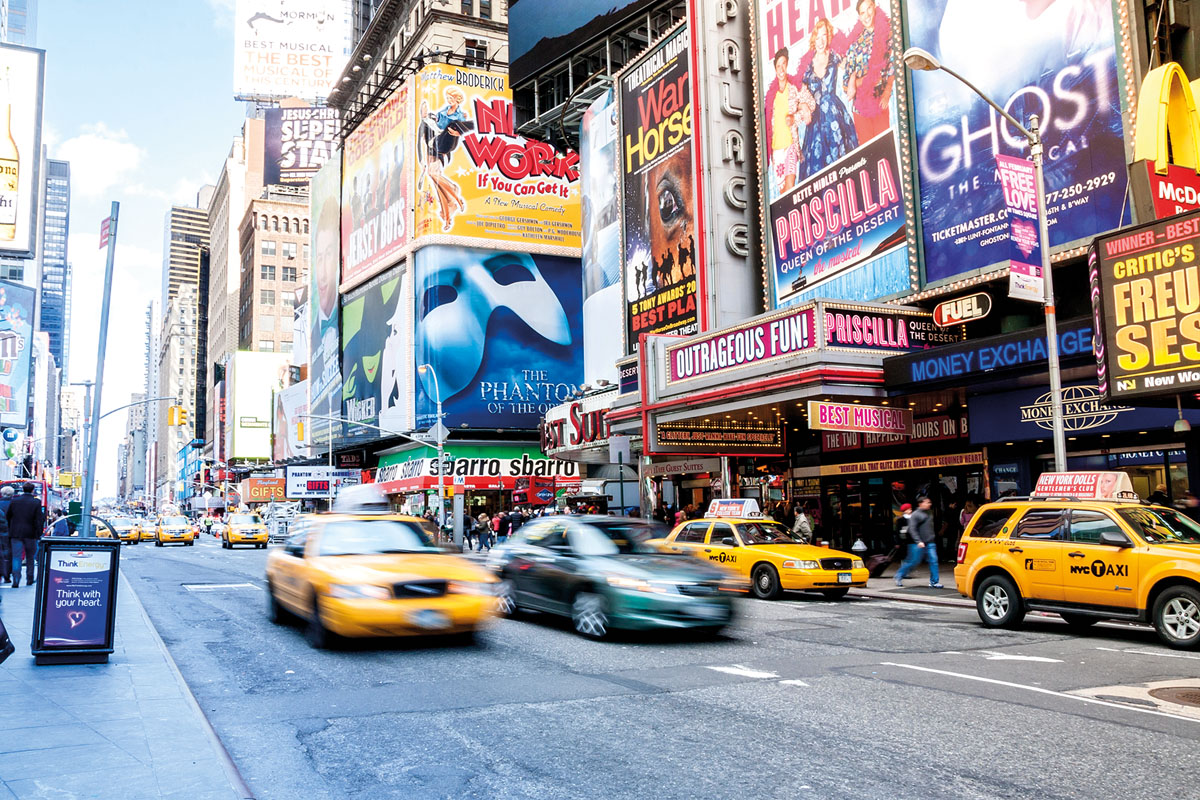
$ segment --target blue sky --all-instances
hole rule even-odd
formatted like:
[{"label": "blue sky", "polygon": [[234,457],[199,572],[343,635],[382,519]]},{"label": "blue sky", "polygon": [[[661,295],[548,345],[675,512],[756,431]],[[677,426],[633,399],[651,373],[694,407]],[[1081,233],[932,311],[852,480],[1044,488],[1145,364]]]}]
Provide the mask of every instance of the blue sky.
[{"label": "blue sky", "polygon": [[[171,202],[193,203],[199,186],[214,181],[245,115],[245,105],[232,100],[233,0],[182,0],[178,3],[132,0],[40,0],[36,47],[46,50],[45,140],[51,156],[72,161],[72,194],[69,257],[74,269],[70,362],[70,380],[90,379],[94,375],[105,253],[98,249],[98,229],[113,200],[121,202],[112,313],[105,363],[103,411],[123,405],[143,384],[144,312],[147,303],[160,295],[164,217]],[[117,413],[102,422],[97,470],[99,497],[115,494],[117,447],[124,435],[125,415]]]}]

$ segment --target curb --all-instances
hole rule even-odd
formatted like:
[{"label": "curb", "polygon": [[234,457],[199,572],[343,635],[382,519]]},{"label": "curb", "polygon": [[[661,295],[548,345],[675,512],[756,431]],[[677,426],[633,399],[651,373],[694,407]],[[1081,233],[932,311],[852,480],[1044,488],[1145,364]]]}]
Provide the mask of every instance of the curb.
[{"label": "curb", "polygon": [[242,800],[255,800],[255,796],[247,784],[226,748],[183,677],[175,661],[150,618],[128,578],[122,572],[119,577],[128,590],[159,649],[182,691],[186,701],[190,705],[200,721],[201,726],[215,750],[232,788]]},{"label": "curb", "polygon": [[958,608],[975,609],[975,603],[969,600],[964,599],[931,597],[918,595],[907,595],[892,591],[885,591],[866,589],[852,589],[849,595],[873,599],[896,600],[894,601]]}]

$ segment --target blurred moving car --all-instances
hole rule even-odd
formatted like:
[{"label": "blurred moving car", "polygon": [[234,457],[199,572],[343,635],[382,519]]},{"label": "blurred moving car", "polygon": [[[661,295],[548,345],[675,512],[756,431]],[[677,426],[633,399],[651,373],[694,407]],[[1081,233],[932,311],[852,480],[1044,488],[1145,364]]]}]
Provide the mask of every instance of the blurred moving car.
[{"label": "blurred moving car", "polygon": [[155,532],[155,545],[160,547],[167,543],[179,543],[189,546],[194,545],[196,535],[194,526],[187,517],[180,515],[159,517]]},{"label": "blurred moving car", "polygon": [[228,522],[221,533],[221,545],[223,549],[232,549],[235,544],[250,544],[256,548],[266,548],[268,543],[268,534],[267,527],[259,516],[253,513],[235,513],[229,516]]},{"label": "blurred moving car", "polygon": [[775,599],[783,590],[816,591],[831,599],[841,599],[853,587],[866,587],[869,573],[860,557],[850,553],[812,545],[783,525],[758,513],[754,501],[741,504],[737,516],[721,516],[712,512],[734,504],[727,500],[713,502],[704,519],[682,522],[665,539],[653,543],[661,549],[691,555],[727,568],[749,579],[751,592],[760,599]]},{"label": "blurred moving car", "polygon": [[570,617],[577,633],[592,638],[604,638],[612,629],[695,628],[715,635],[733,619],[732,597],[744,591],[742,582],[720,568],[662,553],[647,542],[664,531],[658,524],[638,519],[603,516],[553,516],[526,523],[512,542],[493,550],[488,563],[500,578],[496,593],[502,615],[529,609]]},{"label": "blurred moving car", "polygon": [[272,549],[267,558],[266,571],[270,619],[279,624],[292,614],[306,620],[306,638],[315,649],[330,646],[340,637],[374,637],[443,634],[470,635],[489,624],[495,615],[494,576],[466,559],[444,552],[433,544],[431,527],[422,519],[390,513],[386,503],[354,503],[348,501],[336,504],[334,513],[302,517],[295,533],[282,548]]}]

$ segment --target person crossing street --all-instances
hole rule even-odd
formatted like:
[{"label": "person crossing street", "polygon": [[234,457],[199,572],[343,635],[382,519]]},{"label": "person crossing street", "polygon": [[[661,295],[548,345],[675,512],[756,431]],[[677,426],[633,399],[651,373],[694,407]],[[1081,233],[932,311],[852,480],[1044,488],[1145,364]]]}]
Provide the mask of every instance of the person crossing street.
[{"label": "person crossing street", "polygon": [[919,501],[917,510],[913,511],[909,519],[908,532],[911,539],[908,548],[908,555],[895,576],[896,586],[903,586],[903,581],[909,572],[923,560],[928,562],[930,570],[930,588],[942,588],[940,581],[933,516],[931,511],[932,503],[931,498],[923,497]]}]

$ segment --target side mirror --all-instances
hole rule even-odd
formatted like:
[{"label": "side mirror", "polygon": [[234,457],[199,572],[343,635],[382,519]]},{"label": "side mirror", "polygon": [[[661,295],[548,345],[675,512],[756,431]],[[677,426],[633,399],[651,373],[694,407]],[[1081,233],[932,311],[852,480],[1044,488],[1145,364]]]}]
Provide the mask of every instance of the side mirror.
[{"label": "side mirror", "polygon": [[1124,534],[1109,531],[1105,531],[1101,533],[1098,544],[1120,548],[1130,548],[1134,545]]},{"label": "side mirror", "polygon": [[727,546],[734,547],[738,546],[736,540],[732,537],[724,537],[721,541],[722,544]]}]

